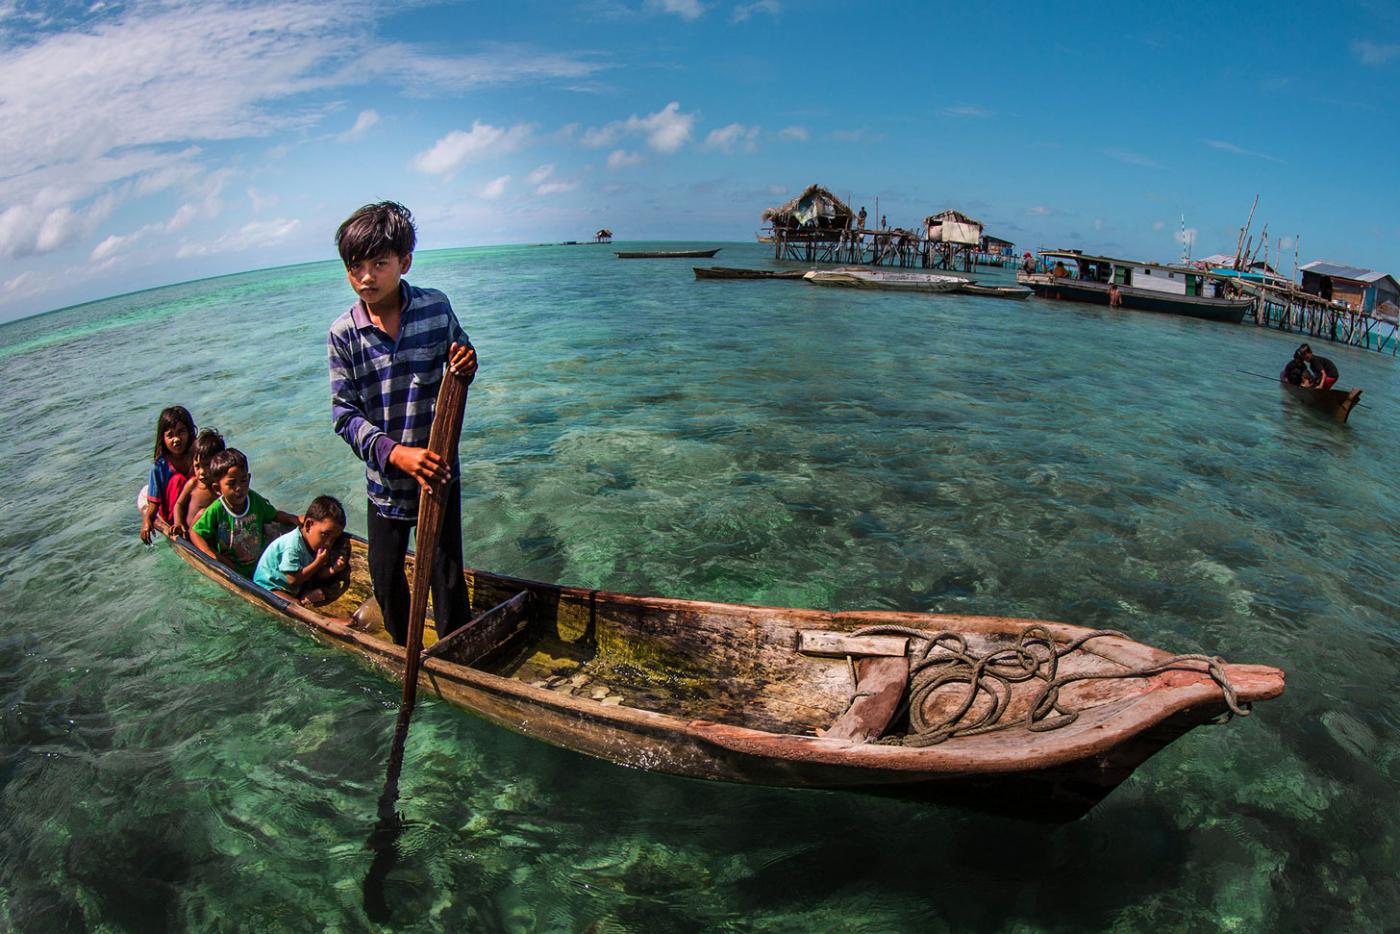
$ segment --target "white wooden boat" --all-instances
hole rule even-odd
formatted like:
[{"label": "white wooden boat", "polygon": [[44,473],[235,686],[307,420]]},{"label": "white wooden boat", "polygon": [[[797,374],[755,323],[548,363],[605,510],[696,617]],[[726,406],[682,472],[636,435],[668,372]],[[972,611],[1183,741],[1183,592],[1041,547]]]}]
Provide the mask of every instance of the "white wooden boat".
[{"label": "white wooden boat", "polygon": [[805,274],[804,279],[814,285],[933,293],[951,292],[969,284],[969,279],[933,273],[859,268],[843,268],[831,270],[813,270]]}]

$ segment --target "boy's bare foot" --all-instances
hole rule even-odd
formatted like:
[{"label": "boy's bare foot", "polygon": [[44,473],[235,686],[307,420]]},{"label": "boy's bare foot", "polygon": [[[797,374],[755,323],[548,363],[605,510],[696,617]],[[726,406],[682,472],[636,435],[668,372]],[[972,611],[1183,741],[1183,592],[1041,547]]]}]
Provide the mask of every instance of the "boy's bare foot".
[{"label": "boy's bare foot", "polygon": [[303,595],[300,601],[303,605],[310,606],[318,605],[326,602],[326,595],[321,589],[317,588],[307,592]]}]

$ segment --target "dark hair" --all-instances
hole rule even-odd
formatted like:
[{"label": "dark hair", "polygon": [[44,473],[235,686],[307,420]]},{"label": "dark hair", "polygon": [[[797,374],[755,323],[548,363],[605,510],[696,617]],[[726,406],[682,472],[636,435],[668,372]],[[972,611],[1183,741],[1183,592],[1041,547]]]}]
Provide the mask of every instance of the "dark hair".
[{"label": "dark hair", "polygon": [[168,453],[165,448],[164,441],[164,431],[182,424],[193,439],[196,432],[195,424],[189,412],[182,406],[176,405],[165,408],[159,415],[154,445],[153,461],[157,460]]},{"label": "dark hair", "polygon": [[209,466],[208,472],[211,479],[216,481],[220,480],[229,470],[236,466],[246,471],[248,470],[248,462],[246,457],[240,450],[233,448],[227,448],[214,456]]},{"label": "dark hair", "polygon": [[194,459],[196,463],[211,464],[214,456],[226,449],[225,438],[216,430],[209,427],[200,431],[194,441],[193,448]]},{"label": "dark hair", "polygon": [[416,244],[416,232],[411,212],[398,202],[386,201],[362,206],[342,223],[336,232],[335,241],[340,257],[347,268],[353,263],[391,253],[402,257],[412,253]]},{"label": "dark hair", "polygon": [[334,497],[323,495],[315,498],[308,507],[305,513],[305,520],[316,521],[330,519],[343,528],[346,524],[346,516],[342,504]]},{"label": "dark hair", "polygon": [[1295,350],[1294,359],[1299,360],[1304,360],[1306,355],[1311,352],[1311,346],[1307,343],[1303,343]]}]

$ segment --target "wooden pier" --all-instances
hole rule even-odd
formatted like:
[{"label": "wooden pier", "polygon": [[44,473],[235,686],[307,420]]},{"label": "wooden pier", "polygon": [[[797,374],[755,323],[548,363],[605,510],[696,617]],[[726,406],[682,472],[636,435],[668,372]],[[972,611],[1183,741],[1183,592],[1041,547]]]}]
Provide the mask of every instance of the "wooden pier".
[{"label": "wooden pier", "polygon": [[1267,327],[1382,353],[1389,352],[1394,358],[1400,351],[1400,330],[1396,322],[1385,320],[1299,290],[1251,283],[1238,283],[1244,292],[1254,295],[1256,300],[1251,316],[1257,326]]},{"label": "wooden pier", "polygon": [[[775,259],[812,264],[831,264],[877,266],[971,272],[978,266],[1006,266],[1014,263],[1015,259],[924,239],[905,229],[855,229],[836,231],[806,228],[779,228],[771,230]],[[767,232],[758,237],[762,243],[771,236]]]}]

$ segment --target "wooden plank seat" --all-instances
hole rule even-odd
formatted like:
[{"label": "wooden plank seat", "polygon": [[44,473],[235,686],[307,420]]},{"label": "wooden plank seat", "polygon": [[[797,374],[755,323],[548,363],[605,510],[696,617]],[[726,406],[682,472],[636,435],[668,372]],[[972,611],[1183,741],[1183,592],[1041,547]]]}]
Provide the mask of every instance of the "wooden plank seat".
[{"label": "wooden plank seat", "polygon": [[520,591],[510,598],[487,611],[421,652],[424,659],[436,657],[466,666],[472,666],[525,631],[528,623],[528,609],[532,598],[530,591]]},{"label": "wooden plank seat", "polygon": [[818,630],[803,630],[798,633],[798,651],[808,655],[855,658],[856,688],[848,708],[828,729],[816,731],[823,738],[863,743],[877,739],[884,733],[898,712],[909,682],[908,637],[892,635],[852,636],[846,633]]}]

